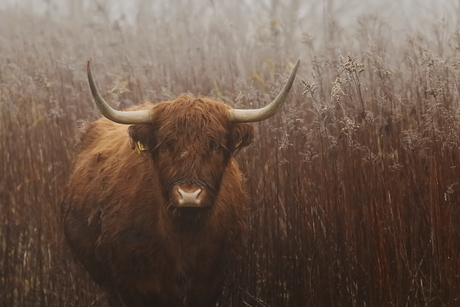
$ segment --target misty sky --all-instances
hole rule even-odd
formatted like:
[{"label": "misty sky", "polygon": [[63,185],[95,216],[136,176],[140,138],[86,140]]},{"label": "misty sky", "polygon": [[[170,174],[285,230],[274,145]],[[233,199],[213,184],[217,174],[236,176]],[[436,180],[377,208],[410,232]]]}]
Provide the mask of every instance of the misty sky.
[{"label": "misty sky", "polygon": [[[445,18],[449,23],[458,24],[458,16],[460,16],[460,1],[456,0],[324,0],[320,1],[308,0],[261,0],[255,1],[247,0],[231,1],[232,5],[241,5],[246,6],[255,13],[276,7],[290,7],[295,6],[299,18],[307,18],[313,14],[323,14],[327,10],[344,25],[355,21],[357,17],[363,14],[375,14],[391,23],[401,22],[412,27],[417,27],[426,20],[440,19]],[[88,0],[0,0],[0,9],[13,8],[26,8],[38,14],[44,14],[51,6],[54,12],[69,13],[69,3],[79,3],[86,7],[99,3],[104,5],[110,3],[112,19],[119,19],[122,15],[127,22],[134,22],[136,13],[140,3],[146,3],[159,9],[166,7],[165,3],[172,5],[179,5],[190,0],[161,1],[131,0],[100,0],[96,1]],[[225,2],[214,0],[203,0],[196,3],[208,3],[217,7]]]}]

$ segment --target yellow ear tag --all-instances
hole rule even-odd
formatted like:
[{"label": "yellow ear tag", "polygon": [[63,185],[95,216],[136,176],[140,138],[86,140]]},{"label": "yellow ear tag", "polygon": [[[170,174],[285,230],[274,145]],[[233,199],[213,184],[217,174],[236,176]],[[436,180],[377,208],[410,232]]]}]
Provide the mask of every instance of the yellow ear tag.
[{"label": "yellow ear tag", "polygon": [[241,139],[235,146],[235,149],[239,147],[241,145],[242,141]]},{"label": "yellow ear tag", "polygon": [[136,149],[139,154],[142,152],[147,150],[143,144],[139,141],[137,141],[136,144]]}]

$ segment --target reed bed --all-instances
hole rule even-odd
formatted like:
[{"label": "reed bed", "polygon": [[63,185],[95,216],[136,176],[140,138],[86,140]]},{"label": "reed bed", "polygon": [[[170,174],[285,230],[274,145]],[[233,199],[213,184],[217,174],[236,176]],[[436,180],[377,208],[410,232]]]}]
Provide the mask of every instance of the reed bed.
[{"label": "reed bed", "polygon": [[[249,237],[240,268],[225,291],[219,306],[455,306],[460,299],[460,33],[456,18],[444,20],[428,19],[404,31],[377,15],[365,14],[341,26],[340,6],[326,8],[320,18],[307,13],[322,10],[319,6],[306,7],[295,1],[252,6],[242,1],[240,6],[207,1],[175,1],[173,5],[137,1],[132,17],[114,14],[107,0],[92,4],[68,0],[66,13],[58,14],[51,0],[40,15],[23,6],[4,8],[0,15],[0,306],[106,306],[105,297],[71,256],[64,242],[60,222],[60,203],[66,178],[69,174],[77,126],[100,117],[91,100],[85,73],[86,60],[92,58],[93,72],[104,97],[115,107],[120,109],[148,100],[154,102],[168,100],[182,93],[210,96],[238,107],[249,108],[264,105],[276,95],[296,60],[301,58],[301,69],[289,99],[280,114],[255,126],[257,139],[237,157],[247,176],[247,185],[252,199]],[[452,4],[451,13],[459,12],[459,5]]]}]

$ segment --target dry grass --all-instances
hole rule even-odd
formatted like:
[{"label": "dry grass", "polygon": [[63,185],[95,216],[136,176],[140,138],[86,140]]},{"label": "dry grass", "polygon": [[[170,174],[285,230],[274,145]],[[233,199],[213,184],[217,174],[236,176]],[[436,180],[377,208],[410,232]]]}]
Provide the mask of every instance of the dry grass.
[{"label": "dry grass", "polygon": [[[290,98],[281,114],[255,126],[258,134],[253,146],[240,155],[239,159],[248,176],[248,186],[253,199],[251,214],[251,235],[244,257],[247,261],[237,281],[238,287],[224,296],[223,306],[457,306],[460,299],[460,62],[460,31],[445,21],[425,20],[421,32],[401,31],[374,15],[364,15],[342,27],[337,11],[329,7],[318,24],[322,31],[308,31],[310,22],[302,19],[309,16],[297,1],[275,7],[239,6],[181,0],[174,6],[156,4],[153,10],[143,1],[138,1],[134,19],[113,18],[107,3],[88,8],[73,3],[74,15],[53,17],[52,1],[40,17],[21,7],[0,11],[0,306],[105,306],[104,297],[69,255],[62,241],[59,212],[62,189],[70,167],[76,127],[83,122],[100,116],[91,103],[85,73],[85,62],[91,56],[98,85],[111,105],[121,108],[146,100],[155,101],[166,100],[185,92],[212,96],[240,107],[260,106],[274,98],[296,58],[302,59],[301,71]],[[304,12],[299,18],[292,18],[295,11]]]}]

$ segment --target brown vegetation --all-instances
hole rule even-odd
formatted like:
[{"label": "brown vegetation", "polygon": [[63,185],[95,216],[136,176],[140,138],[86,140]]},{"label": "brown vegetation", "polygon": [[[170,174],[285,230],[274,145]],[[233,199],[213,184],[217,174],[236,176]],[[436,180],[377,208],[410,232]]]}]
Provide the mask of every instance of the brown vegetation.
[{"label": "brown vegetation", "polygon": [[249,16],[245,6],[219,7],[216,1],[197,2],[181,0],[178,6],[150,8],[139,4],[134,26],[126,19],[114,19],[106,5],[89,8],[78,7],[70,16],[53,16],[52,6],[41,16],[19,8],[0,11],[0,306],[105,306],[105,297],[72,258],[63,244],[59,209],[74,147],[77,125],[100,117],[91,100],[85,73],[86,60],[92,57],[96,70],[106,72],[98,77],[99,89],[112,106],[120,109],[148,100],[154,102],[171,99],[185,92],[210,96],[241,108],[259,107],[272,100],[284,82],[283,77],[299,57],[303,61],[297,80],[282,113],[256,126],[254,144],[240,153],[239,163],[247,175],[248,191],[252,197],[249,241],[245,251],[246,262],[236,288],[225,293],[220,306],[456,306],[460,297],[460,105],[460,31],[453,26],[432,20],[432,32],[403,32],[374,16],[364,15],[350,28],[342,28],[332,14],[321,25],[326,31],[303,33],[297,23],[288,18],[292,12],[280,5],[270,18]]}]

